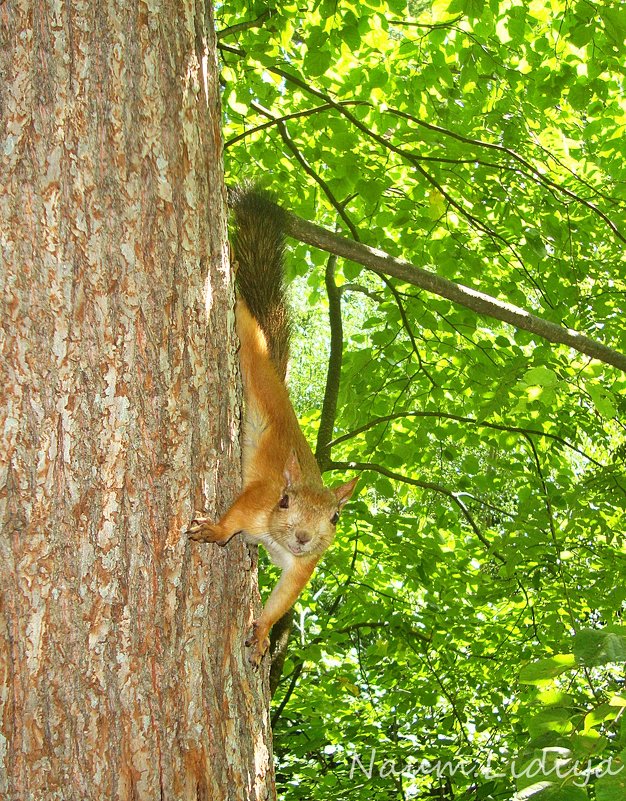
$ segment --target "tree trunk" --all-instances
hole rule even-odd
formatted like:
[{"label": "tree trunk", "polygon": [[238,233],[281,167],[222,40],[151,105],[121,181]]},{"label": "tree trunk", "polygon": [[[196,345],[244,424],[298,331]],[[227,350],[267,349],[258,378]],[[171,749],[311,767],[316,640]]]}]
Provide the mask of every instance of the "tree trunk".
[{"label": "tree trunk", "polygon": [[211,13],[203,1],[7,0],[0,7],[0,264],[2,315],[0,407],[0,798],[38,801],[124,799],[273,799],[267,679],[249,669],[243,643],[258,600],[253,554],[238,540],[225,547],[188,545],[184,530],[195,507],[215,515],[226,506],[239,484],[239,395],[226,231],[216,59]]}]

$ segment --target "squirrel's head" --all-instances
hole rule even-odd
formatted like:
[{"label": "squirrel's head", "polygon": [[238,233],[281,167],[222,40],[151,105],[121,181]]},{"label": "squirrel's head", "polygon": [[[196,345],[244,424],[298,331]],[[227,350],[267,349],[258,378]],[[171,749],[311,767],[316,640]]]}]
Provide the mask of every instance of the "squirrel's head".
[{"label": "squirrel's head", "polygon": [[336,526],[342,506],[349,500],[359,478],[333,488],[310,487],[303,482],[300,467],[295,453],[293,453],[284,470],[284,487],[270,518],[269,532],[273,540],[296,556],[320,556],[331,544],[334,539]]}]

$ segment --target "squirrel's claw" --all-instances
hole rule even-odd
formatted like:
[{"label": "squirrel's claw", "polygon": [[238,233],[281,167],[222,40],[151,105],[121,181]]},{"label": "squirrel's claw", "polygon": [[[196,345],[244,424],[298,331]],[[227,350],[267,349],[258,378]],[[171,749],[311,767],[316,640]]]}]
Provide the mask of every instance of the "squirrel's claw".
[{"label": "squirrel's claw", "polygon": [[222,538],[221,534],[215,525],[212,524],[209,518],[201,517],[197,511],[189,526],[185,532],[191,540],[199,542],[219,542]]},{"label": "squirrel's claw", "polygon": [[245,641],[245,645],[251,649],[248,656],[248,660],[255,669],[259,667],[264,655],[267,651],[270,644],[269,636],[259,637],[258,624],[255,620],[252,627],[252,635]]}]

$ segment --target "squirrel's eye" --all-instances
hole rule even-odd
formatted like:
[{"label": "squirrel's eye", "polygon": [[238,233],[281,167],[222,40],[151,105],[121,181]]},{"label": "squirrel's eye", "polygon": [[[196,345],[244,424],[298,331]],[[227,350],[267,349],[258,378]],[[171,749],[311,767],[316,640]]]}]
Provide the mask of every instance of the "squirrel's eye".
[{"label": "squirrel's eye", "polygon": [[339,517],[339,513],[337,510],[333,515],[330,520],[330,521],[334,526],[338,521]]},{"label": "squirrel's eye", "polygon": [[289,497],[287,494],[283,494],[279,502],[279,508],[282,509],[287,509],[289,506]]}]

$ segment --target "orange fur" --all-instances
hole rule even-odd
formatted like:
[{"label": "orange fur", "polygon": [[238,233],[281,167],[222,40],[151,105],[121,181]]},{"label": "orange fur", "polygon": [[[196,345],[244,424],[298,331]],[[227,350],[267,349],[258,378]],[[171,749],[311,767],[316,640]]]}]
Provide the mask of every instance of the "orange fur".
[{"label": "orange fur", "polygon": [[262,544],[282,571],[280,579],[270,595],[248,641],[251,663],[258,665],[267,648],[269,629],[292,605],[308,581],[320,557],[333,541],[339,512],[354,490],[356,479],[333,489],[324,487],[315,457],[301,431],[284,383],[291,328],[285,296],[283,255],[286,213],[266,194],[244,184],[229,195],[229,201],[235,217],[234,248],[238,258],[236,321],[240,344],[240,361],[244,392],[243,457],[243,490],[218,522],[198,516],[192,521],[188,533],[193,540],[223,544],[239,532],[251,543]]},{"label": "orange fur", "polygon": [[219,521],[212,524],[208,518],[195,518],[188,531],[193,540],[225,544],[233,535],[242,532],[248,542],[264,544],[273,562],[282,568],[282,574],[253,629],[253,634],[246,643],[251,647],[250,661],[257,666],[269,644],[268,634],[271,627],[293,604],[310,578],[320,557],[333,541],[337,514],[353,492],[357,478],[332,490],[324,487],[315,458],[300,428],[285,386],[270,358],[268,344],[260,327],[240,297],[236,307],[237,332],[241,343],[240,362],[244,389],[245,412],[243,432],[243,490]]}]

